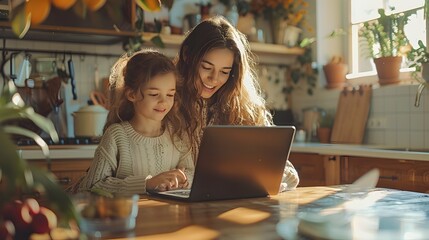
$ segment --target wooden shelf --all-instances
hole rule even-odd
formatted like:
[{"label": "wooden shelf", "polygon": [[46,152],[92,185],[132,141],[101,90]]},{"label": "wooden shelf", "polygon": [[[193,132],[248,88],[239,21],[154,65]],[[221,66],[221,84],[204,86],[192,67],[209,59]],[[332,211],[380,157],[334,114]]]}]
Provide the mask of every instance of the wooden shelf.
[{"label": "wooden shelf", "polygon": [[[297,47],[291,48],[281,45],[260,43],[256,42],[251,42],[250,46],[253,52],[257,57],[257,61],[260,63],[268,64],[285,65],[293,63],[296,57],[304,53],[304,49]],[[159,34],[164,43],[167,48],[163,50],[168,55],[177,54],[180,45],[184,39],[184,35],[171,35]],[[143,33],[143,39],[146,43],[147,46],[155,46],[150,43],[150,39],[158,34],[155,33]]]}]

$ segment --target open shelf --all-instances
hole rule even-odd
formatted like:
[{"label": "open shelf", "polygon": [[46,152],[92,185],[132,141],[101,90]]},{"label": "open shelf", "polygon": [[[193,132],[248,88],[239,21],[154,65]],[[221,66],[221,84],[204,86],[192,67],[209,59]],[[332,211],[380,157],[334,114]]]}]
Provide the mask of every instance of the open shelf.
[{"label": "open shelf", "polygon": [[[304,49],[298,47],[290,48],[283,45],[261,43],[255,42],[251,42],[250,46],[253,52],[257,57],[257,62],[267,64],[286,65],[292,63],[298,55],[302,55],[304,53]],[[184,39],[184,35],[171,35],[159,34],[164,43],[166,48],[164,52],[168,55],[168,53],[177,53],[181,43]],[[151,38],[157,35],[156,33],[143,33],[143,39],[148,46],[155,46],[150,43]]]}]

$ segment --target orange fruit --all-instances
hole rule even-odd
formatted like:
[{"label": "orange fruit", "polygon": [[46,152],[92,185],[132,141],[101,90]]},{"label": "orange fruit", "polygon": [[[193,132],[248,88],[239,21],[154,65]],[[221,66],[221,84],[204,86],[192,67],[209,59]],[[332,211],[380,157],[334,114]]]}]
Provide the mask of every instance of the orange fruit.
[{"label": "orange fruit", "polygon": [[161,5],[162,5],[160,0],[136,0],[137,5],[141,7],[144,10],[150,12],[156,12],[161,10]]},{"label": "orange fruit", "polygon": [[96,11],[102,7],[106,2],[106,0],[84,0],[84,2],[88,9],[92,11]]},{"label": "orange fruit", "polygon": [[33,25],[37,25],[43,22],[48,16],[51,8],[51,4],[50,0],[28,0],[25,7],[26,9],[26,13],[27,17],[30,13],[31,15],[31,24]]},{"label": "orange fruit", "polygon": [[76,0],[52,0],[53,5],[57,8],[64,10],[67,10],[68,9],[76,3]]}]

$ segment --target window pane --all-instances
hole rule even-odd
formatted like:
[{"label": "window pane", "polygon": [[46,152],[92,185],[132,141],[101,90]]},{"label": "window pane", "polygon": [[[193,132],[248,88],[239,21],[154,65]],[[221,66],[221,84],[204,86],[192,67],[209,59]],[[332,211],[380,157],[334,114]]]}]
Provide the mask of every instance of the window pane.
[{"label": "window pane", "polygon": [[387,7],[394,7],[394,12],[396,12],[401,11],[399,12],[405,11],[416,8],[421,7],[424,5],[424,0],[388,0]]},{"label": "window pane", "polygon": [[[390,14],[390,7],[394,7],[396,9],[392,12],[401,12],[422,7],[424,4],[424,0],[351,0],[351,16],[352,26],[351,24],[352,42],[351,48],[352,56],[352,74],[371,71],[375,71],[375,67],[373,63],[372,59],[368,58],[368,51],[365,44],[360,41],[358,33],[358,30],[362,22],[374,19],[379,17],[377,10],[382,7],[386,10],[386,14]],[[423,16],[423,10],[421,9],[416,12],[418,13],[411,16],[409,21],[405,28],[405,32],[412,46],[417,46],[418,39],[426,43],[426,25]],[[407,67],[404,64],[403,67]]]},{"label": "window pane", "polygon": [[366,21],[372,19],[377,18],[378,16],[378,10],[379,8],[383,8],[383,0],[352,0],[351,3],[351,18],[352,24]]}]

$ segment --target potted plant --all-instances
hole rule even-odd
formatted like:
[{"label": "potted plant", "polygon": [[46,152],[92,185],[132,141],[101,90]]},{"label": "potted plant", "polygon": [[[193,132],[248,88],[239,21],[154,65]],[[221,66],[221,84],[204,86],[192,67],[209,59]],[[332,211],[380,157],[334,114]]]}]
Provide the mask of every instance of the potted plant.
[{"label": "potted plant", "polygon": [[359,35],[365,39],[366,41],[369,57],[373,58],[379,80],[380,85],[393,84],[399,82],[399,70],[402,62],[402,58],[405,54],[404,50],[409,46],[409,42],[404,32],[404,26],[409,22],[409,16],[415,13],[415,10],[405,12],[396,14],[386,15],[384,9],[379,9],[378,12],[380,17],[374,20],[367,22],[365,22],[359,32]]},{"label": "potted plant", "polygon": [[317,131],[317,135],[320,143],[330,143],[331,133],[334,121],[334,115],[330,114],[331,113],[327,113],[323,115],[322,115],[319,120],[319,125]]},{"label": "potted plant", "polygon": [[[348,70],[348,67],[341,56],[336,55],[331,58],[331,59],[327,64],[323,65],[323,69],[326,79],[327,83],[326,88],[329,89],[342,88],[344,85],[346,79],[346,75]],[[344,36],[346,33],[343,29],[339,28],[339,29],[332,30],[334,31],[327,37],[330,38],[334,38],[342,36]]]},{"label": "potted plant", "polygon": [[415,100],[415,106],[419,108],[420,102],[420,98],[421,94],[425,87],[429,87],[429,53],[427,48],[423,42],[419,39],[417,48],[412,48],[410,52],[408,52],[407,57],[410,63],[409,67],[414,67],[415,71],[412,74],[413,78],[417,80],[419,84]]},{"label": "potted plant", "polygon": [[[70,220],[77,220],[77,214],[74,208],[72,201],[62,188],[58,185],[53,174],[37,168],[33,167],[19,156],[15,145],[11,139],[10,134],[17,134],[32,138],[39,144],[43,152],[48,160],[49,152],[48,147],[41,137],[32,131],[15,126],[11,124],[11,120],[20,119],[30,119],[39,127],[50,135],[53,140],[58,140],[58,136],[55,130],[53,123],[48,119],[34,112],[32,107],[25,106],[24,102],[17,92],[14,83],[10,80],[8,85],[4,87],[0,96],[0,143],[2,150],[2,157],[0,157],[0,213],[0,239],[29,239],[32,233],[42,233],[50,235],[52,230],[57,228],[55,226],[67,227]],[[26,208],[27,214],[23,214]]]}]

